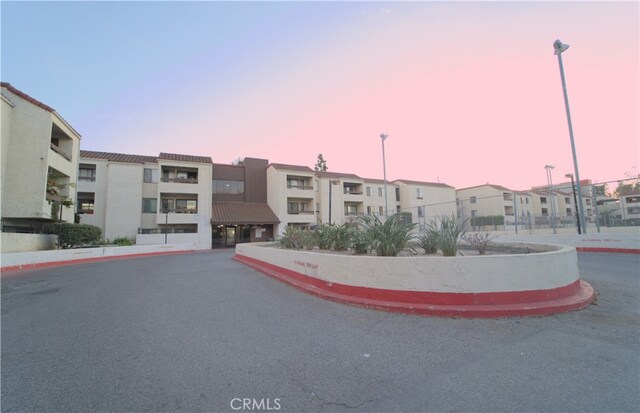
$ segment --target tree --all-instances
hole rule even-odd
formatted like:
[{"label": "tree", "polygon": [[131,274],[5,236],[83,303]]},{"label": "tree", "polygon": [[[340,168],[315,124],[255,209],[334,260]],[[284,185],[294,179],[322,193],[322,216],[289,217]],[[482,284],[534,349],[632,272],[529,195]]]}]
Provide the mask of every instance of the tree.
[{"label": "tree", "polygon": [[618,181],[618,187],[613,191],[613,195],[615,198],[619,198],[621,194],[627,192],[640,190],[640,175],[635,175],[630,171],[625,173],[626,179],[624,180]]},{"label": "tree", "polygon": [[320,153],[318,156],[317,161],[314,168],[315,171],[325,172],[328,170],[326,160],[324,159],[322,154]]}]

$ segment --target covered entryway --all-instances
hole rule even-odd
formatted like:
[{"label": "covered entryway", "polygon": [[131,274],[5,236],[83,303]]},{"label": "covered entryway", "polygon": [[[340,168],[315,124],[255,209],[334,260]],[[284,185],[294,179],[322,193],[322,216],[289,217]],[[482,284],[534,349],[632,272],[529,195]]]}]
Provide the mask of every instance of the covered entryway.
[{"label": "covered entryway", "polygon": [[274,235],[273,225],[281,222],[266,203],[226,202],[213,202],[212,211],[212,248],[224,248],[233,247],[239,243],[268,241],[273,239]]}]

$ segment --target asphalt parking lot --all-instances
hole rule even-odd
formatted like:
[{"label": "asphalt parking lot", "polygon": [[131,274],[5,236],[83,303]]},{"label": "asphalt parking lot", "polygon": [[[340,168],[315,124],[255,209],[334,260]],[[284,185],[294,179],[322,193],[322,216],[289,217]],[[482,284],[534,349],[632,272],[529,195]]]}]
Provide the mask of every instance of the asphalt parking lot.
[{"label": "asphalt parking lot", "polygon": [[432,318],[388,313],[331,302],[303,293],[231,260],[232,250],[83,264],[24,272],[2,278],[1,370],[2,412],[180,411],[193,412],[249,411],[356,412],[521,412],[528,411],[637,412],[640,408],[640,255],[578,253],[581,276],[597,290],[597,303],[584,310],[549,317],[482,320]]}]

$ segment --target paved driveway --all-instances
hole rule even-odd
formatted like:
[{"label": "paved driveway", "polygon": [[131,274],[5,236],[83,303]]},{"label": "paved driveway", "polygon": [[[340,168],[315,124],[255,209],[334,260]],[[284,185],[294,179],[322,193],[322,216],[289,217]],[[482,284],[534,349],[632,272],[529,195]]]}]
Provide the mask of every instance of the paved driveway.
[{"label": "paved driveway", "polygon": [[598,303],[582,311],[542,318],[484,320],[444,319],[394,314],[342,305],[307,295],[231,260],[232,251],[222,251],[94,263],[21,273],[17,278],[2,280],[2,411],[230,411],[243,405],[241,399],[257,400],[248,407],[287,411],[438,411],[577,411],[582,412],[635,411],[639,410],[640,276],[640,255],[579,254],[581,274],[598,291]]}]

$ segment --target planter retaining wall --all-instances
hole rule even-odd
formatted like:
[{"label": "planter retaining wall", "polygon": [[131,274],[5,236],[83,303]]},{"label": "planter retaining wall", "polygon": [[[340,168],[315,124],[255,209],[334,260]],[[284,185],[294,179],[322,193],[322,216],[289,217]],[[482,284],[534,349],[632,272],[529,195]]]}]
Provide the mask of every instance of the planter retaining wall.
[{"label": "planter retaining wall", "polygon": [[558,246],[555,251],[539,253],[504,255],[453,257],[419,256],[407,257],[382,257],[347,255],[289,250],[271,247],[269,243],[237,245],[235,259],[304,291],[333,300],[391,311],[429,315],[461,317],[495,317],[543,315],[573,310],[587,306],[594,298],[593,289],[579,278],[575,248]]}]

